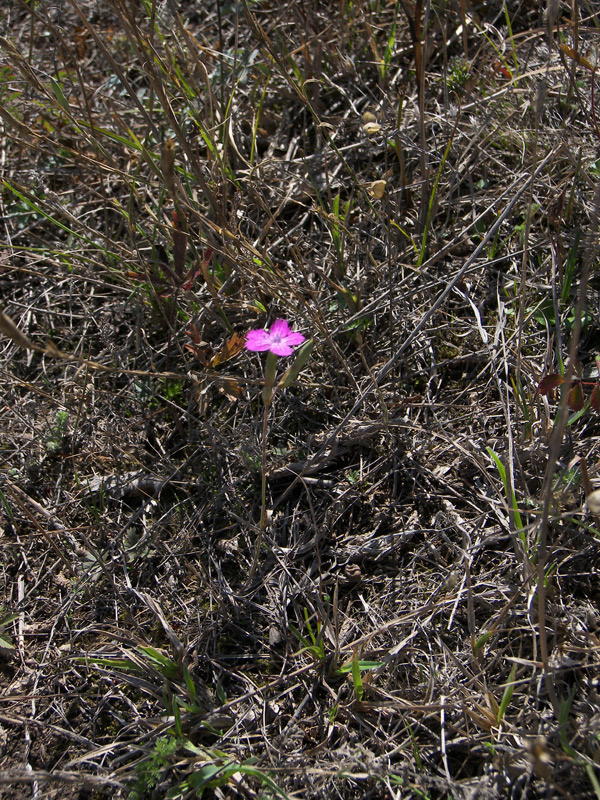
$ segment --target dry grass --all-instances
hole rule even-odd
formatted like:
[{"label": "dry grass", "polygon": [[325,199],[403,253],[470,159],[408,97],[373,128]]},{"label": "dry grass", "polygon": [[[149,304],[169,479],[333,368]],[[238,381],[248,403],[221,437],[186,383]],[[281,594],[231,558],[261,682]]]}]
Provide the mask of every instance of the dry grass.
[{"label": "dry grass", "polygon": [[[1,573],[0,794],[7,798],[159,798],[287,796],[301,798],[600,798],[598,672],[600,657],[600,520],[585,510],[585,495],[600,485],[597,413],[569,411],[565,392],[544,398],[536,390],[543,375],[566,370],[576,354],[592,385],[599,343],[597,226],[598,142],[596,55],[600,22],[593,3],[515,3],[379,2],[207,3],[12,1],[0,25],[1,206],[0,299],[4,312],[0,355]],[[266,457],[266,525],[261,525],[262,355],[239,349],[244,333],[281,317],[316,341],[311,358],[292,387],[278,393],[269,412]]]}]

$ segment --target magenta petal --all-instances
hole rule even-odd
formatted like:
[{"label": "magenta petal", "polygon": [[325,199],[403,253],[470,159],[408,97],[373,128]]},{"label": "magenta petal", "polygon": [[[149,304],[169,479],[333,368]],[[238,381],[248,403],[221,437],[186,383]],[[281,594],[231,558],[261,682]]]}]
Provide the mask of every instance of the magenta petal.
[{"label": "magenta petal", "polygon": [[271,338],[268,331],[261,329],[255,329],[247,332],[245,346],[247,350],[254,351],[264,351],[269,349],[271,344]]},{"label": "magenta petal", "polygon": [[293,346],[298,345],[305,341],[305,337],[302,333],[294,331],[290,331],[290,333],[285,337],[285,341],[287,345]]},{"label": "magenta petal", "polygon": [[273,323],[269,331],[269,335],[281,338],[287,337],[292,332],[287,321],[284,319],[276,319]]},{"label": "magenta petal", "polygon": [[258,329],[250,330],[246,336],[246,349],[252,351],[264,351],[268,350],[278,356],[290,356],[293,352],[293,347],[304,342],[306,337],[301,333],[292,330],[285,319],[277,319],[273,323],[268,331],[263,329]]},{"label": "magenta petal", "polygon": [[288,356],[293,353],[293,349],[287,343],[281,342],[275,342],[271,344],[269,348],[271,352],[278,356]]}]

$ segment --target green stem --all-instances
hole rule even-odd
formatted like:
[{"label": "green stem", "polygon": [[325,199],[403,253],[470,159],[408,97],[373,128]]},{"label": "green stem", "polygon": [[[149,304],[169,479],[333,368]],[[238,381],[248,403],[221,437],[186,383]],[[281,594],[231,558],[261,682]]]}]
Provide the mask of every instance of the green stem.
[{"label": "green stem", "polygon": [[261,482],[261,511],[259,531],[255,546],[254,556],[247,584],[250,584],[257,568],[263,539],[267,526],[267,508],[266,499],[267,477],[267,447],[268,421],[269,413],[276,388],[264,404],[262,432]]},{"label": "green stem", "polygon": [[264,407],[262,433],[262,449],[261,472],[261,513],[260,524],[259,543],[263,533],[266,529],[267,521],[266,498],[267,469],[266,468],[266,447],[268,428],[268,415],[272,400],[272,396],[269,401]]}]

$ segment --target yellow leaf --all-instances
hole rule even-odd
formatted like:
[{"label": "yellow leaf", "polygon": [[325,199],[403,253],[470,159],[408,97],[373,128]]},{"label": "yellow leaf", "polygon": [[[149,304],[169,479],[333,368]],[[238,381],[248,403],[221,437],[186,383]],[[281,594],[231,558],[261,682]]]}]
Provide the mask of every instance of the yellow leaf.
[{"label": "yellow leaf", "polygon": [[381,199],[384,195],[386,190],[387,182],[384,180],[376,180],[371,183],[368,187],[368,193],[373,197],[377,199]]},{"label": "yellow leaf", "polygon": [[381,125],[375,122],[369,122],[363,125],[362,130],[368,135],[373,135],[377,133],[381,130]]}]

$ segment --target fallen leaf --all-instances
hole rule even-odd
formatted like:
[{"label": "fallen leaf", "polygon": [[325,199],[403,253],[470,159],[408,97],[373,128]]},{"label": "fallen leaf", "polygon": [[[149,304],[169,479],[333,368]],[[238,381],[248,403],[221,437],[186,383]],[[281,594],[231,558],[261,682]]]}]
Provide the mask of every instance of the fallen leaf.
[{"label": "fallen leaf", "polygon": [[377,133],[381,130],[381,125],[375,122],[368,122],[362,126],[362,130],[368,135],[373,135]]},{"label": "fallen leaf", "polygon": [[215,367],[222,363],[224,363],[232,358],[243,349],[245,342],[245,337],[241,334],[235,333],[225,344],[221,349],[212,359],[210,363],[210,367]]},{"label": "fallen leaf", "polygon": [[386,190],[387,182],[384,180],[376,180],[369,185],[367,190],[370,195],[376,199],[381,199],[384,195]]}]

